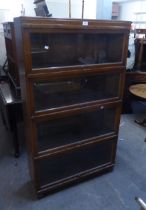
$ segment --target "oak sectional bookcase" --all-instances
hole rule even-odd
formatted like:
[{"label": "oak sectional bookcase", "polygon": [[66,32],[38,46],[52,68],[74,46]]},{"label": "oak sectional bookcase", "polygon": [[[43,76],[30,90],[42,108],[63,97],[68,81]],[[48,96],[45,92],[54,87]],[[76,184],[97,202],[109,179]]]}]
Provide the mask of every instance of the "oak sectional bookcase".
[{"label": "oak sectional bookcase", "polygon": [[113,169],[115,159],[122,100],[127,52],[128,40],[130,26],[130,22],[114,21],[89,20],[67,19],[59,19],[35,17],[19,17],[14,19],[19,65],[21,89],[24,107],[26,134],[28,149],[28,157],[32,178],[38,198],[39,197],[71,184]]}]

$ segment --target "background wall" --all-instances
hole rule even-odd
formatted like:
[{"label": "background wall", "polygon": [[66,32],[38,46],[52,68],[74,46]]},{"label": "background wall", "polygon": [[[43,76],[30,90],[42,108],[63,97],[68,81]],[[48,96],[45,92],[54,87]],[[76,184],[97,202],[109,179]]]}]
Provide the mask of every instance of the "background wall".
[{"label": "background wall", "polygon": [[[62,18],[68,18],[69,16],[69,0],[53,0],[55,1],[50,0],[46,0],[47,5],[50,12],[51,13],[53,14],[53,17]],[[84,7],[84,18],[95,19],[96,17],[96,1],[98,0],[85,0]],[[82,0],[71,0],[71,18],[81,18],[82,16]]]},{"label": "background wall", "polygon": [[146,0],[116,0],[114,1],[119,2],[120,6],[120,14],[119,19],[122,20],[128,20],[133,21],[134,24],[136,28],[146,28]]},{"label": "background wall", "polygon": [[98,0],[96,3],[96,19],[111,19],[112,7],[112,0],[101,0],[103,1]]}]

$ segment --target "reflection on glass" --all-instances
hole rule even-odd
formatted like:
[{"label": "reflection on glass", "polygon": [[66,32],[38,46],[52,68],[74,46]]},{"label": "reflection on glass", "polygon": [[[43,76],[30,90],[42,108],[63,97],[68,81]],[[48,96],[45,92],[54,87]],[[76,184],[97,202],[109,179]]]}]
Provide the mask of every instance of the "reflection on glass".
[{"label": "reflection on glass", "polygon": [[30,35],[31,43],[32,65],[33,68],[50,67],[66,66],[81,65],[86,65],[106,63],[121,62],[122,52],[123,34],[114,34],[110,33],[106,34],[106,33],[102,34],[92,33],[94,32],[88,33],[82,32],[80,33],[48,33],[41,34],[37,33],[33,33]]},{"label": "reflection on glass", "polygon": [[62,155],[58,155],[52,158],[47,159],[43,160],[40,160],[38,166],[38,171],[41,185],[44,185],[58,180],[64,178],[66,178],[72,175],[92,169],[95,167],[102,167],[103,164],[111,164],[112,160],[111,161],[112,155],[112,149],[114,144],[114,140],[109,140],[107,141],[103,141],[97,144],[88,145],[88,147],[83,147],[80,149],[68,152]]},{"label": "reflection on glass", "polygon": [[111,73],[113,74],[108,73],[104,74],[105,73],[101,74],[76,78],[71,78],[60,80],[55,80],[47,82],[41,83],[34,83],[33,85],[33,89],[35,105],[35,110],[38,111],[40,110],[53,108],[76,104],[81,103],[99,100],[104,99],[112,98],[114,97],[118,97],[119,93],[119,81],[120,77],[119,73]]},{"label": "reflection on glass", "polygon": [[41,151],[52,148],[72,143],[77,142],[94,137],[101,135],[107,134],[114,131],[115,112],[115,108],[106,108],[104,109],[97,110],[95,111],[91,111],[86,113],[82,113],[74,116],[69,116],[64,118],[51,120],[43,122],[38,123],[37,127],[38,135],[38,150]]}]

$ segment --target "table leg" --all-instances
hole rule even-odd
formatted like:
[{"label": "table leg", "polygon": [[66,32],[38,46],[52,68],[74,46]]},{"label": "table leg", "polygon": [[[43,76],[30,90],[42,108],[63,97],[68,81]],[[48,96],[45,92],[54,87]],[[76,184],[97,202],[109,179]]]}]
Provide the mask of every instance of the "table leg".
[{"label": "table leg", "polygon": [[14,151],[14,155],[15,157],[19,157],[19,145],[17,131],[17,122],[14,127],[13,125],[13,132],[12,130],[13,134],[13,139]]},{"label": "table leg", "polygon": [[136,123],[140,125],[146,126],[146,118],[142,120],[135,120]]}]

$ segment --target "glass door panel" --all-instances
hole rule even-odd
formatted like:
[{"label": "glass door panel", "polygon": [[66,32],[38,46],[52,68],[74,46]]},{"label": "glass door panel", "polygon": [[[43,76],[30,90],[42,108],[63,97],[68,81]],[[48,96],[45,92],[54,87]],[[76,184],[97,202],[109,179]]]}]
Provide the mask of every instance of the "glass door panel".
[{"label": "glass door panel", "polygon": [[119,89],[120,73],[101,73],[103,74],[99,74],[90,76],[76,77],[77,78],[58,79],[46,82],[37,82],[33,83],[33,91],[34,97],[35,111],[40,111],[42,110],[54,108],[66,106],[82,103],[105,99],[108,99],[116,97],[120,97],[119,94],[120,90]]},{"label": "glass door panel", "polygon": [[116,108],[114,107],[112,108],[105,108],[83,113],[82,113],[75,115],[59,118],[37,123],[37,139],[38,151],[42,151],[53,148],[73,143],[76,143],[93,137],[97,137],[101,135],[108,134],[115,131],[115,122]]},{"label": "glass door panel", "polygon": [[32,68],[55,67],[73,66],[78,65],[88,65],[106,63],[111,63],[118,62],[122,61],[123,45],[122,47],[124,34],[100,33],[92,32],[88,33],[82,32],[66,33],[46,33],[42,34],[36,33],[31,33],[30,36],[31,49],[32,63]]},{"label": "glass door panel", "polygon": [[61,179],[66,178],[73,175],[95,168],[102,167],[104,163],[105,164],[108,164],[107,165],[112,163],[112,157],[113,147],[115,146],[115,142],[112,138],[110,140],[99,142],[96,144],[88,145],[87,147],[83,147],[80,149],[68,152],[64,154],[58,155],[55,156],[55,157],[43,160],[39,160],[38,169],[38,171],[40,179],[40,185],[42,186],[49,183],[60,180]]}]

